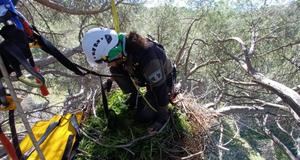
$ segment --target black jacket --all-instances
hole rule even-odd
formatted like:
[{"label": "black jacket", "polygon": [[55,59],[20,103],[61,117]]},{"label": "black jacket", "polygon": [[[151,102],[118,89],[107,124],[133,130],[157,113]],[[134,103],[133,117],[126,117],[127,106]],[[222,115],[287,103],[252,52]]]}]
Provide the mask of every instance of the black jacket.
[{"label": "black jacket", "polygon": [[156,99],[157,105],[162,106],[166,106],[169,102],[168,94],[169,90],[168,88],[167,81],[168,77],[172,71],[172,66],[170,61],[165,53],[163,48],[157,44],[151,41],[147,41],[147,45],[145,47],[135,46],[131,46],[130,42],[126,44],[126,49],[127,59],[125,62],[124,67],[131,77],[133,77],[139,86],[148,86],[148,91],[152,92]]}]

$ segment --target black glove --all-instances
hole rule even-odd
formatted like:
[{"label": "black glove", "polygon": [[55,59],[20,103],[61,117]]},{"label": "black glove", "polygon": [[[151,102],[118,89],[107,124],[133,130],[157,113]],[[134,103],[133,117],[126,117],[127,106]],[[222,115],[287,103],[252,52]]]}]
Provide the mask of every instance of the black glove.
[{"label": "black glove", "polygon": [[108,92],[110,92],[110,91],[112,87],[112,80],[111,79],[107,79],[107,81],[103,84],[103,88]]},{"label": "black glove", "polygon": [[139,93],[136,92],[132,92],[134,93],[131,93],[129,97],[125,102],[125,103],[128,107],[130,109],[134,109],[136,107],[137,97],[138,99],[137,94]]}]

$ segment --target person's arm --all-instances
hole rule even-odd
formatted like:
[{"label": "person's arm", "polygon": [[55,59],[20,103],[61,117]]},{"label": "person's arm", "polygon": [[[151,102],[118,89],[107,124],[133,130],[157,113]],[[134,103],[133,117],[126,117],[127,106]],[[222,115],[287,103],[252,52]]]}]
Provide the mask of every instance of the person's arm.
[{"label": "person's arm", "polygon": [[169,100],[168,99],[168,94],[166,80],[166,76],[164,72],[162,64],[158,58],[157,57],[153,57],[153,58],[148,59],[148,63],[145,64],[143,68],[143,73],[145,78],[150,86],[151,90],[156,98],[155,102],[156,101],[158,106],[156,107],[162,107],[168,105]]}]

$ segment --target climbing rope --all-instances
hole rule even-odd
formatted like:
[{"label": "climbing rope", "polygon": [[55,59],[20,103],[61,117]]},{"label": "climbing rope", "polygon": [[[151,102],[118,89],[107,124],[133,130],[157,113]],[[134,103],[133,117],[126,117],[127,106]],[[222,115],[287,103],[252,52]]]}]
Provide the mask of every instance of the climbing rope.
[{"label": "climbing rope", "polygon": [[119,18],[117,10],[115,3],[115,1],[113,0],[111,0],[111,7],[113,18],[114,27],[117,33],[118,32],[119,34],[120,31]]},{"label": "climbing rope", "polygon": [[0,66],[1,72],[9,90],[11,95],[13,99],[16,104],[16,106],[17,110],[20,115],[22,121],[25,127],[36,150],[41,160],[45,160],[44,156],[37,142],[37,141],[34,136],[29,123],[27,119],[23,109],[19,101],[18,100],[16,93],[10,79],[7,71],[5,67],[5,65],[1,56],[0,57]]}]

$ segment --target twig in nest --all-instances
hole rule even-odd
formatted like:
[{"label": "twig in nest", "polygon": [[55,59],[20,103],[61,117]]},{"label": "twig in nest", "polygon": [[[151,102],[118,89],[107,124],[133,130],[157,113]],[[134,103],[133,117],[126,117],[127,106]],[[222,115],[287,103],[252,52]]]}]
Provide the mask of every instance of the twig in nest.
[{"label": "twig in nest", "polygon": [[133,155],[134,155],[136,154],[129,149],[127,148],[138,142],[139,141],[152,137],[161,133],[167,125],[169,121],[170,118],[169,118],[162,128],[159,131],[152,134],[150,134],[134,139],[128,143],[126,144],[114,145],[110,145],[104,144],[98,141],[99,140],[89,135],[85,131],[81,129],[81,131],[85,137],[86,137],[91,140],[95,143],[101,146],[109,148],[121,148],[127,151]]},{"label": "twig in nest", "polygon": [[185,157],[181,157],[181,160],[184,160],[189,159],[193,157],[203,153],[203,151],[199,151],[199,152],[192,154],[189,155]]}]

